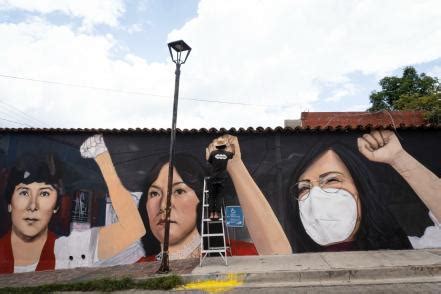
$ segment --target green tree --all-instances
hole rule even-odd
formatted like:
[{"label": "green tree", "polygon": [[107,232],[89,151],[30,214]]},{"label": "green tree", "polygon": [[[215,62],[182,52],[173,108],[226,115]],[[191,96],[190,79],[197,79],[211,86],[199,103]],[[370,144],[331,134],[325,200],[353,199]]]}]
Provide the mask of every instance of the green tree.
[{"label": "green tree", "polygon": [[432,123],[441,123],[441,86],[438,78],[429,76],[424,73],[418,74],[414,68],[410,66],[404,69],[401,77],[392,76],[390,77],[387,76],[380,80],[381,91],[373,91],[370,96],[370,101],[373,105],[367,111],[396,110],[412,110],[425,111],[425,117]]}]

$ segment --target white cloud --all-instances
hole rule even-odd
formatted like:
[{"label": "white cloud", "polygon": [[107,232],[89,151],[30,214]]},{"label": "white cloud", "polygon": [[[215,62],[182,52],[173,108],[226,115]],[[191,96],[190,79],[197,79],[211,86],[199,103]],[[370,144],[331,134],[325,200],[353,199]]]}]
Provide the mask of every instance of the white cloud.
[{"label": "white cloud", "polygon": [[20,10],[45,14],[56,12],[62,13],[68,16],[82,18],[82,23],[84,28],[90,28],[97,24],[104,24],[114,27],[119,24],[118,19],[125,11],[123,0],[40,0],[36,1],[24,0],[0,0],[0,10]]},{"label": "white cloud", "polygon": [[[369,0],[358,1],[268,0],[215,1],[201,0],[197,16],[168,35],[169,40],[184,39],[193,49],[190,58],[182,68],[180,97],[227,101],[253,104],[258,106],[246,106],[197,102],[181,99],[179,105],[178,128],[272,126],[282,125],[284,119],[298,118],[301,111],[308,109],[322,96],[335,101],[345,96],[357,94],[359,89],[350,79],[351,72],[381,76],[402,66],[427,62],[441,57],[441,3],[437,0],[418,1],[404,0],[389,1]],[[0,50],[0,73],[46,80],[172,96],[174,77],[174,67],[168,59],[160,63],[149,63],[131,53],[127,46],[111,35],[100,35],[86,31],[76,31],[68,26],[56,26],[40,18],[17,24],[0,24],[2,43]],[[55,127],[142,127],[157,128],[170,126],[172,100],[163,98],[102,91],[5,79],[0,79],[0,92],[7,101],[46,121]],[[85,23],[115,25],[124,10],[123,1],[96,1],[90,7],[70,8],[73,2],[41,1],[0,1],[0,6],[47,13],[56,11],[83,18]],[[368,92],[365,105],[352,105],[350,110],[368,109]],[[326,84],[335,85],[338,89],[328,94],[323,92]],[[107,5],[100,13],[99,5]]]},{"label": "white cloud", "polygon": [[[242,102],[286,105],[292,104],[294,110],[282,110],[276,115],[261,114],[257,112],[248,119],[244,116],[239,117],[242,125],[277,125],[282,123],[283,119],[296,117],[296,113],[317,99],[320,89],[315,81],[341,83],[342,88],[333,99],[353,93],[351,89],[345,89],[348,74],[355,72],[380,75],[404,65],[425,62],[438,58],[441,54],[441,19],[437,13],[441,8],[439,1],[311,1],[201,1],[197,17],[169,35],[169,40],[185,39],[195,49],[182,76],[190,76],[194,79],[191,83],[196,88],[189,91],[203,93],[209,97],[236,97]],[[219,113],[223,108],[205,107]],[[230,108],[222,114],[227,117],[232,112]],[[190,78],[185,83],[190,84]]]},{"label": "white cloud", "polygon": [[351,95],[353,95],[358,92],[356,91],[358,90],[354,84],[350,83],[345,83],[347,84],[340,84],[338,89],[327,95],[330,95],[323,99],[327,102],[335,102],[339,101],[344,97]]},{"label": "white cloud", "polygon": [[[54,26],[43,21],[35,19],[31,22],[16,24],[0,24],[0,35],[7,41],[0,48],[0,56],[2,56],[2,74],[66,83],[73,83],[93,87],[109,88],[145,92],[161,93],[171,96],[170,86],[164,89],[163,84],[171,85],[174,81],[171,74],[173,67],[169,64],[148,64],[140,58],[127,53],[122,59],[113,59],[112,52],[118,44],[111,36],[95,36],[75,32],[66,26]],[[155,125],[155,116],[171,104],[169,99],[103,91],[69,86],[0,78],[1,100],[13,105],[54,126],[73,127],[126,127]]]},{"label": "white cloud", "polygon": [[428,75],[435,77],[439,77],[437,78],[441,80],[441,66],[434,66],[428,73]]}]

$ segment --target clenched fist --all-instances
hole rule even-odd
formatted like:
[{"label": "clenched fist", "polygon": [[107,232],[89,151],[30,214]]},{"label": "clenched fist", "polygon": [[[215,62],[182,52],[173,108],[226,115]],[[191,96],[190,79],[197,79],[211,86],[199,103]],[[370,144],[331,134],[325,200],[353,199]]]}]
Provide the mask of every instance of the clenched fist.
[{"label": "clenched fist", "polygon": [[389,130],[375,130],[370,133],[365,134],[361,137],[358,138],[357,142],[359,151],[367,158],[372,161],[384,163],[392,164],[397,157],[402,154],[404,150],[401,145],[395,133]]},{"label": "clenched fist", "polygon": [[81,146],[80,149],[81,156],[84,158],[95,158],[100,154],[107,152],[107,148],[104,141],[103,137],[100,133],[96,135],[92,136],[85,140]]},{"label": "clenched fist", "polygon": [[234,159],[240,159],[241,155],[239,143],[237,137],[230,135],[226,134],[213,140],[206,149],[206,160],[208,160],[210,155],[212,151],[216,150],[216,146],[225,145],[227,145],[226,146],[225,150],[230,152],[234,154],[233,160]]}]

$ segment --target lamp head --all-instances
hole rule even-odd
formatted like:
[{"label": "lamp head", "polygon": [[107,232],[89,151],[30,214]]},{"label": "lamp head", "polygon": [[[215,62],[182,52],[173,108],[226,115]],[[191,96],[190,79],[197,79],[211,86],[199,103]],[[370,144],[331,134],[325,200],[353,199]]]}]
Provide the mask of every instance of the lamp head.
[{"label": "lamp head", "polygon": [[170,55],[174,63],[184,64],[188,57],[191,51],[191,47],[182,40],[177,40],[179,41],[175,41],[168,43],[168,44]]}]

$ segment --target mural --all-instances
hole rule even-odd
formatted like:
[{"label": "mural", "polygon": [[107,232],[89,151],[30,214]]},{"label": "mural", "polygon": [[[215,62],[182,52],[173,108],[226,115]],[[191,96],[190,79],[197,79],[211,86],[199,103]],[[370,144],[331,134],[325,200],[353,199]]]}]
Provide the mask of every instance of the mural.
[{"label": "mural", "polygon": [[[441,229],[437,220],[441,218],[441,154],[436,151],[441,142],[440,131],[434,129],[392,130],[354,131],[298,131],[238,132],[234,134],[178,133],[173,177],[169,259],[199,258],[202,192],[205,177],[210,176],[215,180],[209,185],[219,196],[212,201],[211,218],[217,218],[222,197],[226,205],[240,205],[245,219],[245,228],[228,228],[232,255],[260,255],[329,251],[428,248],[441,247]],[[0,273],[13,273],[90,266],[103,266],[160,260],[164,235],[165,205],[167,189],[169,135],[165,132],[107,132],[100,134],[81,132],[4,132],[0,133],[0,263]]]}]

